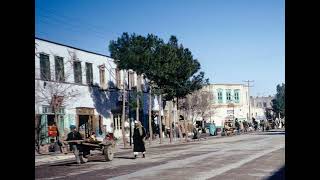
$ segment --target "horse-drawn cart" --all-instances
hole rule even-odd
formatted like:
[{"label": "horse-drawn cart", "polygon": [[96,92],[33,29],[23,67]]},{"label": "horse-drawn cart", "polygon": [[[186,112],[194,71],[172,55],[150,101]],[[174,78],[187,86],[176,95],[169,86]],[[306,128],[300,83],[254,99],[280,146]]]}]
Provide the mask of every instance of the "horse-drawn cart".
[{"label": "horse-drawn cart", "polygon": [[223,135],[228,136],[235,135],[235,133],[236,127],[235,129],[234,121],[230,120],[226,120],[224,123],[223,130],[223,132],[222,130]]},{"label": "horse-drawn cart", "polygon": [[81,140],[73,140],[71,141],[63,141],[66,143],[70,143],[73,149],[74,155],[75,153],[76,159],[78,164],[87,162],[88,160],[88,156],[90,155],[90,151],[93,150],[98,150],[102,152],[102,155],[104,155],[106,161],[112,161],[114,156],[115,146],[115,145],[114,141],[105,141],[101,142],[97,141]]}]

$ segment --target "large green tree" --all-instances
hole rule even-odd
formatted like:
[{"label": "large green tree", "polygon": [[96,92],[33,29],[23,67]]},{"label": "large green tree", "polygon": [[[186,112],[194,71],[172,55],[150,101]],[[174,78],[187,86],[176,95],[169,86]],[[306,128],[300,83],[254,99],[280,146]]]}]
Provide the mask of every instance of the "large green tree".
[{"label": "large green tree", "polygon": [[182,44],[178,45],[178,41],[175,36],[171,36],[168,43],[164,44],[156,49],[154,58],[156,63],[151,64],[153,65],[150,67],[158,72],[150,74],[151,78],[155,80],[156,84],[163,90],[165,100],[172,100],[175,98],[182,98],[191,93],[202,88],[203,85],[208,83],[208,79],[204,79],[204,72],[199,72],[200,68],[200,64],[198,60],[193,58],[193,56],[191,52],[188,48],[184,48]]},{"label": "large green tree", "polygon": [[200,64],[198,60],[194,59],[191,52],[188,48],[184,48],[182,44],[178,45],[178,41],[175,36],[171,36],[168,42],[165,44],[163,40],[152,34],[148,34],[146,38],[142,36],[134,34],[130,35],[128,33],[124,33],[115,41],[111,41],[109,47],[111,53],[111,57],[115,58],[117,64],[120,69],[132,69],[139,74],[143,74],[146,78],[150,80],[150,83],[153,89],[158,89],[158,92],[163,95],[165,100],[173,100],[176,98],[182,98],[196,90],[200,89],[204,83],[208,83],[208,79],[204,80],[204,72],[199,72],[200,68]]},{"label": "large green tree", "polygon": [[[109,50],[111,53],[111,57],[114,58],[117,64],[118,68],[126,70],[131,69],[136,72],[139,76],[143,74],[146,77],[150,80],[149,84],[152,89],[157,86],[152,80],[149,76],[154,72],[149,66],[154,62],[152,62],[155,50],[164,42],[159,38],[149,33],[146,38],[140,35],[133,34],[129,35],[128,33],[123,33],[121,37],[116,40],[112,40],[109,45]],[[149,102],[149,124],[151,123],[151,105]],[[149,131],[152,138],[152,129],[150,125],[149,126]],[[135,107],[137,107],[140,105],[136,102]],[[139,103],[139,95],[136,98]],[[151,99],[151,97],[148,98]]]},{"label": "large green tree", "polygon": [[283,82],[280,86],[280,84],[277,85],[277,92],[274,99],[272,101],[272,106],[273,110],[277,115],[278,116],[279,116],[279,112],[281,117],[285,116],[285,85]]}]

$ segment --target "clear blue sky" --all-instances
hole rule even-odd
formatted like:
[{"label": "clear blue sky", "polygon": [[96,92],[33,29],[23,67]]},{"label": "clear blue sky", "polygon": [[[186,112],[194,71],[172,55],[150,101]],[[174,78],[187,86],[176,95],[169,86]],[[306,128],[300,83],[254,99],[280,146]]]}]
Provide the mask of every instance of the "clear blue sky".
[{"label": "clear blue sky", "polygon": [[36,36],[42,38],[100,53],[109,55],[108,46],[110,40],[114,40],[124,32],[134,33],[145,35],[149,33],[155,34],[167,41],[170,35],[176,35],[181,43],[192,51],[195,57],[200,61],[202,69],[210,80],[211,83],[240,83],[244,80],[254,80],[250,95],[273,95],[276,91],[276,85],[285,81],[285,39],[284,0],[157,0],[129,0],[125,1],[117,0],[97,0],[93,1],[83,0],[36,0]]}]

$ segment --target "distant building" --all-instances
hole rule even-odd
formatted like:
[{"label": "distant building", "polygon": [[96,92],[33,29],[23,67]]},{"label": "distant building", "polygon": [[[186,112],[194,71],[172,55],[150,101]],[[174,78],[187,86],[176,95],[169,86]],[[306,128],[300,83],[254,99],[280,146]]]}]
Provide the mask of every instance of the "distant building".
[{"label": "distant building", "polygon": [[272,112],[272,99],[274,98],[273,96],[261,97],[256,96],[256,97],[251,96],[250,98],[251,108],[252,106],[251,116],[256,118],[258,120],[269,118],[267,116],[268,112],[271,116]]},{"label": "distant building", "polygon": [[217,126],[223,126],[225,120],[234,120],[236,117],[240,121],[249,120],[249,100],[248,87],[243,84],[211,84],[200,89],[203,91],[211,92],[213,96],[213,99],[211,99],[212,105],[211,109],[213,114],[205,121],[210,122],[214,121]]}]

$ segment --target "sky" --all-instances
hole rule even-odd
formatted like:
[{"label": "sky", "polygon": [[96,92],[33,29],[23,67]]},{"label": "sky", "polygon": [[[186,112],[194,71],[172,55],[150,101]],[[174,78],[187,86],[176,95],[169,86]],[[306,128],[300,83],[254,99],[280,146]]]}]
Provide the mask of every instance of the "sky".
[{"label": "sky", "polygon": [[152,33],[167,41],[171,35],[175,35],[183,46],[190,49],[193,54],[194,58],[198,59],[201,65],[201,70],[205,72],[205,76],[210,79],[210,83],[241,83],[245,80],[254,80],[249,95],[258,96],[274,95],[276,91],[276,85],[285,82],[285,17],[284,0],[157,0],[94,0],[90,1],[86,0],[36,0],[35,33],[37,37],[107,55],[110,55],[108,48],[109,42],[118,38],[124,32],[146,35]]}]

